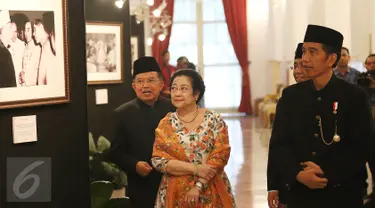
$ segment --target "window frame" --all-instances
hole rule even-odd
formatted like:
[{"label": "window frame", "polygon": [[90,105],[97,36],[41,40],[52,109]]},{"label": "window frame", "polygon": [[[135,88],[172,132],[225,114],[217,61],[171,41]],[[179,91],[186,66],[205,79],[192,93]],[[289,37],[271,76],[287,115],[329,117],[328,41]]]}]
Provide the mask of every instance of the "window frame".
[{"label": "window frame", "polygon": [[[231,63],[208,64],[204,64],[204,25],[207,24],[219,24],[226,23],[225,16],[223,20],[203,20],[203,1],[199,1],[195,1],[196,7],[196,21],[174,21],[173,25],[180,24],[189,24],[196,25],[197,29],[197,60],[198,58],[196,65],[198,70],[204,79],[205,79],[204,74],[205,76],[205,67],[213,67],[232,66],[236,66],[240,67],[240,65],[238,61]],[[217,108],[210,108],[210,106],[206,106],[213,110],[220,112],[227,113],[237,112],[238,106],[223,107]],[[237,102],[240,103],[240,100]]]}]

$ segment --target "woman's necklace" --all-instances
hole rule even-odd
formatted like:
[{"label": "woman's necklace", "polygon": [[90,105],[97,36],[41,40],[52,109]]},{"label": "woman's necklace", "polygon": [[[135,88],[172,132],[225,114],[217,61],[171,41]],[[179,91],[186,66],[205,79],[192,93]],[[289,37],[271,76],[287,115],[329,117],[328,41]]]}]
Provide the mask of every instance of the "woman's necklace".
[{"label": "woman's necklace", "polygon": [[181,118],[178,113],[176,110],[177,117],[183,122],[186,123],[191,123],[195,120],[199,113],[200,108],[199,108],[198,104],[197,106],[196,113],[192,120],[190,121],[186,121],[182,119]]}]

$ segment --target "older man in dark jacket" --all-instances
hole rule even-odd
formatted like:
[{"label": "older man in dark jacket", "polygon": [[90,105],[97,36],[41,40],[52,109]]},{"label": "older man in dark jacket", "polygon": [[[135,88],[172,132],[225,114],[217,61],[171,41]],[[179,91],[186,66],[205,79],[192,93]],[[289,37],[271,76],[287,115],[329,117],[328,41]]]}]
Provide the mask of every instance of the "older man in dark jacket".
[{"label": "older man in dark jacket", "polygon": [[16,77],[12,59],[11,55],[7,48],[11,40],[11,25],[10,20],[9,11],[5,10],[0,10],[0,88],[15,87],[16,87]]}]

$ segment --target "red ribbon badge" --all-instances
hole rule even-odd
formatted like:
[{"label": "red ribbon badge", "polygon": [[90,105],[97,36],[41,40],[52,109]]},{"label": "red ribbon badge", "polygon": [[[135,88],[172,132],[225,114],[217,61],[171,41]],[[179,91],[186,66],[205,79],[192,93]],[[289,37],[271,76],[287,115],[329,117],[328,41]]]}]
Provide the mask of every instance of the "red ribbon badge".
[{"label": "red ribbon badge", "polygon": [[336,114],[338,109],[338,102],[334,102],[333,105],[333,113]]},{"label": "red ribbon badge", "polygon": [[333,105],[333,110],[335,110],[335,112],[338,108],[338,102],[334,102]]}]

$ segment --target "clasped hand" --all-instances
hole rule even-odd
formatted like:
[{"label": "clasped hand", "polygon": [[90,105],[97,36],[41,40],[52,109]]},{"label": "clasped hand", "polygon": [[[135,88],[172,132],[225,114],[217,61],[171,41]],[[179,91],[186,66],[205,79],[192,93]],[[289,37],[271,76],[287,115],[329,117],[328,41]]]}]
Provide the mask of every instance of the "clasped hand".
[{"label": "clasped hand", "polygon": [[310,161],[305,162],[301,163],[302,166],[305,166],[304,170],[299,172],[296,179],[300,182],[305,185],[311,189],[322,189],[326,187],[328,182],[328,178],[319,177],[319,175],[324,175],[324,173],[322,169],[316,164]]},{"label": "clasped hand", "polygon": [[212,167],[208,165],[204,164],[200,165],[198,165],[197,168],[197,173],[198,177],[202,178],[209,181],[215,177],[217,170]]},{"label": "clasped hand", "polygon": [[153,169],[147,162],[143,161],[139,161],[136,165],[136,171],[140,176],[144,177],[148,176]]},{"label": "clasped hand", "polygon": [[196,207],[199,202],[200,202],[199,200],[200,194],[199,190],[194,187],[191,189],[186,194],[185,199],[185,203],[186,203],[188,207]]}]

